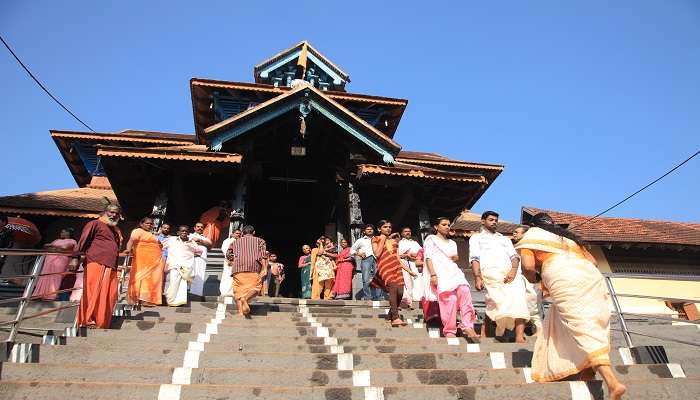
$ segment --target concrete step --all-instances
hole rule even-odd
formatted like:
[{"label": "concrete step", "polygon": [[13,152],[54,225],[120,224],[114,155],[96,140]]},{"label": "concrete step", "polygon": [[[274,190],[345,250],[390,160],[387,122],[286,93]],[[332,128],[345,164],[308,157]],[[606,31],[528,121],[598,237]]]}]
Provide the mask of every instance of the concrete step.
[{"label": "concrete step", "polygon": [[[297,387],[292,388],[233,385],[207,385],[203,384],[185,385],[175,388],[162,388],[158,384],[55,382],[17,381],[15,382],[0,382],[0,398],[46,400],[60,398],[70,398],[74,400],[115,399],[156,399],[161,390],[176,389],[179,393],[179,398],[195,400],[204,399],[246,399],[251,398],[297,400],[365,400],[369,398],[381,398],[395,400],[411,400],[431,398],[489,400],[507,398],[516,398],[520,400],[568,400],[572,398],[572,382],[560,382],[545,384],[524,384],[468,385],[412,385],[386,386],[380,389],[341,386]],[[645,380],[627,382],[628,394],[625,398],[640,400],[662,399],[675,400],[691,400],[700,390],[700,381],[693,379],[660,379],[651,381]],[[594,393],[593,400],[602,400],[604,396],[600,382],[591,382],[588,386]],[[574,387],[581,384],[573,382]]]},{"label": "concrete step", "polygon": [[[290,351],[285,353],[283,348],[279,349],[272,348],[267,352],[256,352],[248,351],[245,345],[231,341],[229,351],[217,352],[205,351],[198,354],[199,367],[232,368],[288,368],[293,369],[302,366],[324,370],[341,368],[366,369],[416,369],[517,368],[529,367],[532,356],[531,351],[501,352],[481,352],[477,353],[463,352],[436,352],[406,353],[396,349],[392,352],[376,353],[371,347],[365,352],[338,354],[313,354]],[[134,354],[119,348],[84,348],[73,346],[40,346],[37,359],[41,363],[71,363],[129,365],[134,363]],[[151,349],[138,352],[138,365],[148,365],[181,366],[185,355],[181,348],[175,350],[170,346],[154,345]],[[612,351],[611,360],[614,365],[623,365],[622,359]],[[235,348],[243,349],[236,353]]]},{"label": "concrete step", "polygon": [[[521,368],[497,369],[465,369],[443,370],[419,369],[408,370],[386,369],[376,369],[369,371],[345,371],[296,368],[291,370],[283,369],[270,369],[198,368],[192,370],[190,384],[304,387],[315,386],[353,386],[360,378],[369,376],[369,383],[373,386],[418,385],[464,385],[519,384],[526,383],[530,374]],[[0,380],[4,382],[33,380],[38,381],[107,382],[155,383],[171,382],[174,368],[154,365],[143,369],[135,374],[132,366],[61,364],[29,364],[7,363],[3,365]],[[616,367],[616,371],[623,382],[627,380],[673,379],[667,365],[635,365]]]}]

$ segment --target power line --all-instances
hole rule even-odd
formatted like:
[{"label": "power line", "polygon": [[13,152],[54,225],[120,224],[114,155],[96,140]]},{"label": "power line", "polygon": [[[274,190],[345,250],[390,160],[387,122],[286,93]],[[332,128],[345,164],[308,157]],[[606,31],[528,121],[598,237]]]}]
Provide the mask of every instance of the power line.
[{"label": "power line", "polygon": [[0,34],[0,40],[16,60],[26,72],[45,93],[52,99],[62,108],[80,123],[92,132],[96,133],[94,129],[93,129],[79,118],[58,100],[32,73],[19,58],[8,44]]},{"label": "power line", "polygon": [[593,220],[617,207],[638,194],[650,187],[670,174],[700,154],[700,149],[693,154],[689,157],[659,177],[617,203],[603,211],[586,220],[581,223],[569,228],[570,229],[577,228]]}]

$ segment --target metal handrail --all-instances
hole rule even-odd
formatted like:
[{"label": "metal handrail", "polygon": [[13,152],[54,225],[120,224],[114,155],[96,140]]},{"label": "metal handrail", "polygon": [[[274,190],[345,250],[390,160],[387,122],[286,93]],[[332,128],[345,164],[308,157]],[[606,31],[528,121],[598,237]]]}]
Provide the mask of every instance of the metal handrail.
[{"label": "metal handrail", "polygon": [[661,275],[657,274],[651,275],[640,274],[622,273],[603,273],[603,276],[607,278],[617,278],[636,279],[659,280],[691,281],[695,282],[700,281],[700,276],[682,275],[673,275],[667,274]]},{"label": "metal handrail", "polygon": [[[45,259],[47,255],[76,256],[81,254],[70,251],[45,250],[25,249],[8,249],[2,248],[0,251],[0,256],[36,256],[30,274],[7,276],[2,277],[6,279],[11,278],[27,279],[22,296],[0,300],[0,304],[18,303],[17,311],[14,319],[0,322],[0,325],[11,325],[10,333],[6,341],[13,343],[19,331],[21,323],[25,320],[38,317],[69,308],[78,307],[74,304],[50,308],[31,315],[25,315],[29,302],[36,299],[43,298],[46,294],[39,296],[32,295],[38,279],[42,276],[78,274],[74,271],[42,274]],[[55,294],[73,291],[75,288],[56,290],[51,294]]]},{"label": "metal handrail", "polygon": [[668,280],[685,281],[700,282],[700,277],[688,276],[664,275],[648,275],[617,273],[604,273],[603,275],[611,297],[613,305],[621,326],[623,336],[628,347],[634,347],[630,334],[630,331],[625,320],[624,315],[628,315],[642,317],[649,319],[663,320],[665,321],[690,323],[700,327],[700,322],[686,320],[670,317],[664,317],[652,314],[644,314],[627,312],[623,312],[617,297],[641,298],[667,301],[680,300],[680,302],[689,302],[693,303],[700,302],[699,300],[680,299],[656,296],[625,294],[617,294],[614,287],[613,282],[614,278],[646,279],[653,280]]},{"label": "metal handrail", "polygon": [[617,297],[638,298],[647,299],[662,300],[671,302],[676,303],[700,303],[700,299],[686,299],[682,298],[664,297],[644,295],[626,294],[619,294],[618,292]]}]

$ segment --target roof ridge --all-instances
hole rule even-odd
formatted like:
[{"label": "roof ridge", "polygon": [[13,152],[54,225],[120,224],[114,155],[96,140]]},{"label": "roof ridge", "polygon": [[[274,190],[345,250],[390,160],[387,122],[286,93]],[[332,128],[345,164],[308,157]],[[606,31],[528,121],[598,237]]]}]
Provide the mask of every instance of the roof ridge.
[{"label": "roof ridge", "polygon": [[[688,225],[695,229],[700,229],[700,222],[679,221],[656,219],[647,219],[627,217],[600,216],[595,218],[595,220],[608,220],[612,219],[628,221],[642,222],[663,223],[667,223]],[[547,209],[529,206],[523,206],[522,209],[525,210],[535,210],[538,212],[543,212],[547,213],[549,212],[561,214],[565,214],[585,219],[591,218],[593,216],[574,213],[572,212]]]}]

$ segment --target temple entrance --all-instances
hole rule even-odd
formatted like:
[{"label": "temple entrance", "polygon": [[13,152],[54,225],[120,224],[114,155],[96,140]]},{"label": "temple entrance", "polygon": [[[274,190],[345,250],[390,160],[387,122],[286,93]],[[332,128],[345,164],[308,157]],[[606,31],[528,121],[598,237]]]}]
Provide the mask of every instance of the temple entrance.
[{"label": "temple entrance", "polygon": [[258,236],[266,240],[268,251],[277,254],[279,262],[285,264],[286,278],[280,291],[280,296],[297,297],[300,291],[299,272],[297,266],[303,244],[307,244],[313,247],[317,238],[333,226],[337,220],[336,213],[348,211],[337,209],[336,203],[341,187],[336,183],[334,169],[324,160],[313,157],[290,157],[286,161],[262,164],[260,174],[250,181],[246,203],[246,222],[254,226]]}]

